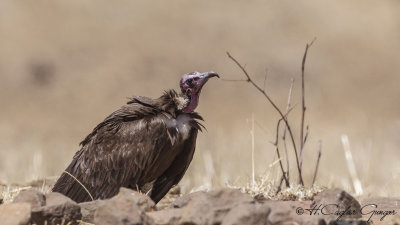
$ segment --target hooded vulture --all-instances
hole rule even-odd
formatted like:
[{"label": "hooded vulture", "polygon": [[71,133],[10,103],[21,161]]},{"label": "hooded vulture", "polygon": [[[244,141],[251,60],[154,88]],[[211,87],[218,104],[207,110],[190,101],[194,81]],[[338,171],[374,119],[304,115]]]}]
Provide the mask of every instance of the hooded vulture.
[{"label": "hooded vulture", "polygon": [[157,99],[153,99],[145,97],[134,97],[125,105],[107,117],[104,121],[97,125],[89,135],[80,143],[81,149],[75,153],[72,161],[57,181],[52,190],[63,194],[77,202],[83,202],[98,199],[105,199],[116,195],[121,187],[129,188],[147,193],[156,203],[165,196],[168,191],[181,180],[193,157],[197,135],[202,126],[198,121],[203,119],[200,115],[194,112],[199,102],[199,96],[203,86],[211,77],[219,77],[217,73],[211,72],[202,73],[194,72],[184,75],[180,81],[181,94],[171,89]]}]

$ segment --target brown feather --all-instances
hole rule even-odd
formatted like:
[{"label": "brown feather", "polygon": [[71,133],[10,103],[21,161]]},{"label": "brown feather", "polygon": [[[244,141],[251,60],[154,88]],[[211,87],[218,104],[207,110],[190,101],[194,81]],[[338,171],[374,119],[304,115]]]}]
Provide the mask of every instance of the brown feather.
[{"label": "brown feather", "polygon": [[[194,153],[197,131],[203,127],[196,119],[203,120],[197,113],[184,113],[177,109],[174,99],[179,96],[174,90],[165,92],[159,99],[152,99],[144,97],[134,97],[120,109],[114,112],[98,125],[94,129],[81,143],[81,149],[76,153],[66,171],[75,177],[74,178],[64,172],[55,185],[53,191],[59,192],[78,202],[91,201],[91,194],[95,200],[109,198],[117,194],[120,187],[125,187],[145,189],[145,187],[152,186],[151,197],[157,202],[166,194],[171,187],[179,182],[190,163]],[[187,122],[190,128],[188,137],[184,139],[185,135],[171,124],[176,124],[177,118],[184,114],[191,118]],[[85,187],[75,180],[76,177]],[[85,189],[89,190],[90,196]]]}]

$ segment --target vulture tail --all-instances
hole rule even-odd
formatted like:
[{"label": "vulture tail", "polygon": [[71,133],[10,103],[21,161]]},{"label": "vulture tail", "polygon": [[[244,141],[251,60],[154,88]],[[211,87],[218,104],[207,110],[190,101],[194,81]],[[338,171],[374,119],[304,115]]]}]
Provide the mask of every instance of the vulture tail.
[{"label": "vulture tail", "polygon": [[92,196],[90,188],[82,183],[81,177],[75,168],[77,168],[77,162],[79,157],[75,156],[70,164],[66,170],[65,170],[57,181],[52,190],[54,192],[58,192],[68,197],[78,203],[83,202],[94,200],[94,197]]},{"label": "vulture tail", "polygon": [[58,192],[68,197],[74,201],[78,203],[83,202],[90,201],[94,200],[93,196],[90,193],[90,192],[82,183],[78,182],[78,178],[72,176],[72,174],[66,171],[64,171],[64,172],[58,180],[52,190],[54,192]]}]

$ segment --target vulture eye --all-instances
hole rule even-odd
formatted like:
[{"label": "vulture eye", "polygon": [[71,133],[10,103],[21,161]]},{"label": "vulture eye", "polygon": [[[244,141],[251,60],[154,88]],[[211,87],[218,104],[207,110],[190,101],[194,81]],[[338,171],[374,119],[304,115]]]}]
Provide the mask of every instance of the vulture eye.
[{"label": "vulture eye", "polygon": [[190,86],[192,86],[193,82],[193,79],[191,78],[187,80],[186,83]]}]

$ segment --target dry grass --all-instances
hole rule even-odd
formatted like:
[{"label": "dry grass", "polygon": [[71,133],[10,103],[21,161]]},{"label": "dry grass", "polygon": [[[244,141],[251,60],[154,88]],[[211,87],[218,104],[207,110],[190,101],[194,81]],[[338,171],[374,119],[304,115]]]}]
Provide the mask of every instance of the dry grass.
[{"label": "dry grass", "polygon": [[10,203],[13,201],[14,197],[16,197],[20,191],[32,188],[37,190],[45,194],[51,191],[51,189],[55,182],[57,178],[58,177],[48,177],[50,178],[46,178],[34,180],[24,184],[1,184],[0,182],[0,199],[3,199],[4,204],[5,203]]},{"label": "dry grass", "polygon": [[12,202],[14,198],[18,195],[20,191],[25,190],[31,188],[30,186],[22,187],[15,187],[8,185],[0,188],[0,198],[4,200],[3,201],[5,204],[10,203]]},{"label": "dry grass", "polygon": [[264,198],[273,200],[296,201],[312,200],[314,196],[318,193],[322,191],[326,188],[315,185],[311,187],[307,187],[300,185],[296,183],[291,183],[290,188],[282,188],[278,193],[277,183],[267,173],[267,175],[260,177],[253,183],[253,181],[249,182],[245,185],[239,185],[227,184],[227,187],[241,190],[244,193],[250,194],[254,197],[258,197],[263,196]]}]

